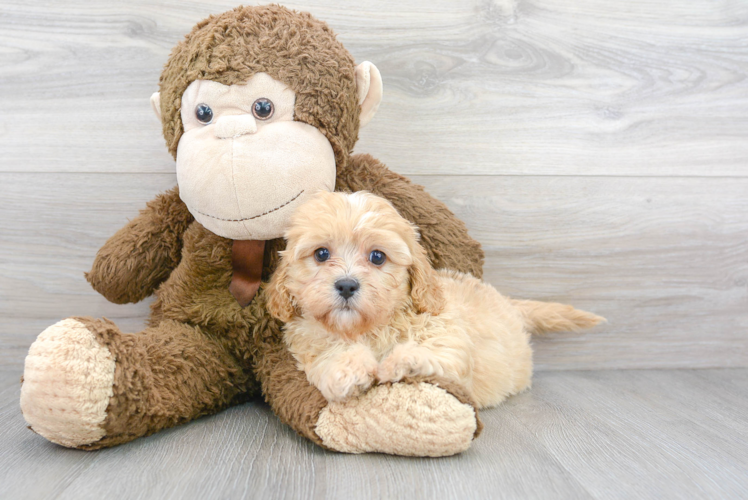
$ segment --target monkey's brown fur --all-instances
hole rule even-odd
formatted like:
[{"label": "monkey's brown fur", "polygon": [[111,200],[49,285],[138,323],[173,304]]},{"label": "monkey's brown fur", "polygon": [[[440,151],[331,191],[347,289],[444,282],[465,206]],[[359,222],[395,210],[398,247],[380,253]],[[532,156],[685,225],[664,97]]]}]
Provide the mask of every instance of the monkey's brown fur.
[{"label": "monkey's brown fur", "polygon": [[[281,326],[265,309],[264,285],[249,307],[241,308],[227,289],[232,276],[231,241],[211,233],[194,220],[174,189],[156,197],[139,216],[114,235],[100,250],[87,279],[103,296],[116,303],[136,302],[156,292],[148,329],[138,334],[124,334],[110,321],[79,318],[116,359],[113,395],[106,411],[105,438],[81,448],[94,449],[119,444],[227,407],[262,393],[276,414],[298,432],[321,445],[314,429],[321,410],[328,404],[319,392],[309,384],[282,341]],[[164,134],[170,151],[175,155],[182,129],[180,110],[182,91],[195,79],[209,79],[225,84],[243,83],[254,73],[264,71],[296,91],[295,119],[317,127],[331,141],[337,162],[337,190],[352,191],[367,190],[390,200],[400,213],[421,228],[422,241],[435,267],[453,269],[482,277],[483,251],[468,235],[465,226],[440,202],[368,155],[350,155],[357,137],[359,110],[356,95],[353,59],[324,23],[278,6],[239,8],[201,22],[174,50],[161,78],[161,107]],[[275,268],[284,241],[278,238],[267,243],[262,279],[266,282]],[[463,389],[443,380],[429,379],[463,402],[470,402]],[[311,55],[304,52],[311,42],[316,50]]]}]

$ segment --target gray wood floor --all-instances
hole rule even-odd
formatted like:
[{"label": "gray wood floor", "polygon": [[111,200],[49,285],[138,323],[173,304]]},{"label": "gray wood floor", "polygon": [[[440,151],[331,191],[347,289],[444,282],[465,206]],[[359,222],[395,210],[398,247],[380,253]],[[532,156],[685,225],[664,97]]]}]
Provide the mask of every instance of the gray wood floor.
[{"label": "gray wood floor", "polygon": [[414,459],[381,455],[353,456],[326,452],[289,431],[262,403],[250,403],[114,449],[90,453],[54,446],[25,428],[18,406],[18,373],[4,371],[0,380],[0,497],[5,499],[88,498],[169,499],[236,498],[321,498],[354,500],[368,498],[501,498],[598,499],[748,498],[748,369],[714,369],[710,370],[636,370],[544,372],[537,375],[533,389],[509,400],[501,407],[483,412],[485,432],[465,454],[441,459]]}]

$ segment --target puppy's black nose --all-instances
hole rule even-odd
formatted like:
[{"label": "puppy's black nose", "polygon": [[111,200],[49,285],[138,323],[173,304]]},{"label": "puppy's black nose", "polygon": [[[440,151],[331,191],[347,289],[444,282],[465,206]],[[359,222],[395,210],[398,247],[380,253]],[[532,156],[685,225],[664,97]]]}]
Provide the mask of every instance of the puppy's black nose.
[{"label": "puppy's black nose", "polygon": [[335,287],[343,298],[347,299],[354,295],[359,288],[360,287],[359,282],[353,279],[342,279],[335,282]]}]

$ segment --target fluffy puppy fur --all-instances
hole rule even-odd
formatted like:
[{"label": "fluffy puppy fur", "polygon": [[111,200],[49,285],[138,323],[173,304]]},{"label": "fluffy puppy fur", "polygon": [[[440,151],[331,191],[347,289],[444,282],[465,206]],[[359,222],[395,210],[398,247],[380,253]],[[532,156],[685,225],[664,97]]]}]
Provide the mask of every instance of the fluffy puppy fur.
[{"label": "fluffy puppy fur", "polygon": [[288,245],[267,289],[269,313],[285,322],[284,338],[302,371],[329,401],[341,401],[359,394],[376,382],[395,382],[407,376],[442,376],[452,379],[470,391],[479,409],[492,406],[530,386],[532,371],[531,333],[582,329],[599,323],[603,318],[562,304],[515,300],[503,296],[491,286],[467,274],[446,270],[435,271],[418,241],[418,232],[387,200],[365,192],[349,194],[321,192],[299,207],[286,234]]}]

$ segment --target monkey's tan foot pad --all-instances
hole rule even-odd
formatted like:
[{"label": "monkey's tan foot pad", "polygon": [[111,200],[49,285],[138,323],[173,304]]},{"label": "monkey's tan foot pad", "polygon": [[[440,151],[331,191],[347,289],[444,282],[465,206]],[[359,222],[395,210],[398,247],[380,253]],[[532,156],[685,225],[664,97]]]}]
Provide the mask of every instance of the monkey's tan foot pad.
[{"label": "monkey's tan foot pad", "polygon": [[99,441],[105,434],[103,426],[109,401],[113,391],[115,360],[107,348],[99,344],[94,334],[76,319],[65,319],[51,326],[42,332],[31,346],[25,362],[20,404],[25,419],[33,431],[53,442],[70,448]]},{"label": "monkey's tan foot pad", "polygon": [[454,455],[467,449],[473,440],[479,422],[473,406],[461,402],[447,391],[430,383],[421,382],[416,384],[400,383],[376,386],[362,396],[340,403],[331,403],[321,411],[315,431],[324,445],[333,450],[350,453],[376,452],[409,456],[429,456],[434,457]]}]

